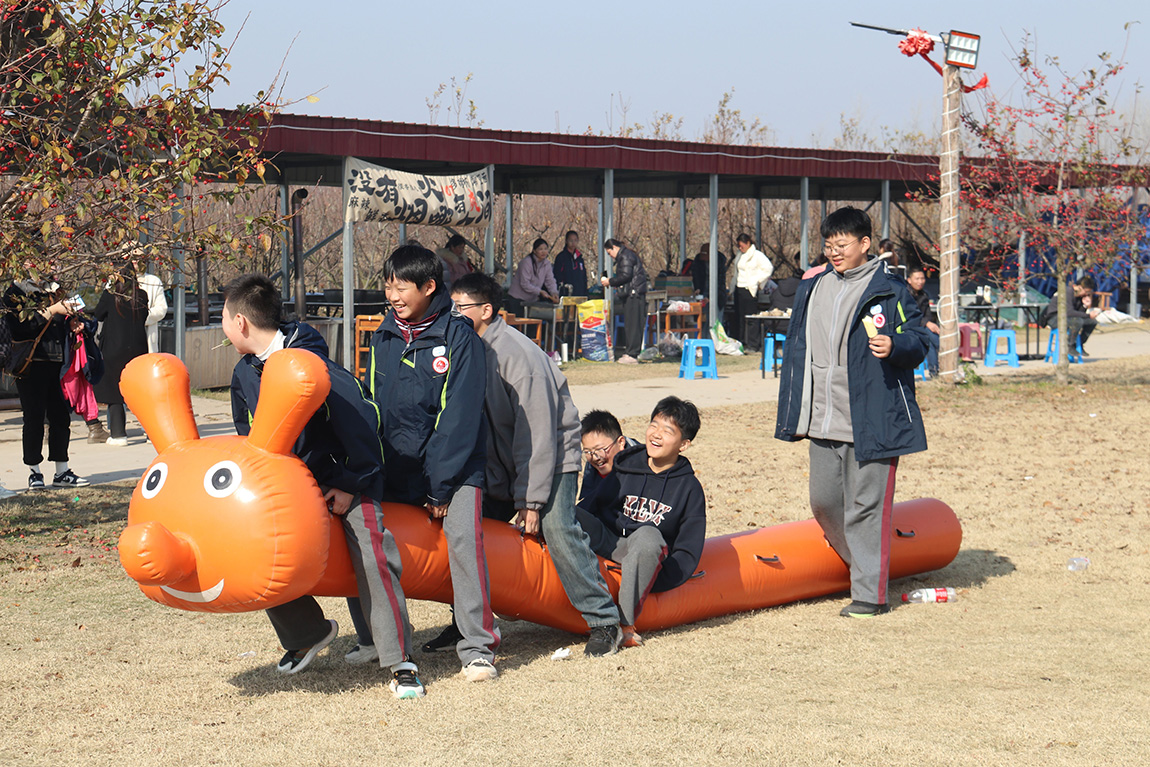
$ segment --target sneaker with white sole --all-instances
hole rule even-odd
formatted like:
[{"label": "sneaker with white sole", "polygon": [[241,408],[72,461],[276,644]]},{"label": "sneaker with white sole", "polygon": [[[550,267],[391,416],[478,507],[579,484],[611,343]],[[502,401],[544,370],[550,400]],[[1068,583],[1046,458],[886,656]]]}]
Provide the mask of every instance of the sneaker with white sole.
[{"label": "sneaker with white sole", "polygon": [[89,486],[90,482],[86,479],[77,475],[70,469],[62,473],[54,475],[52,487],[80,487]]},{"label": "sneaker with white sole", "polygon": [[128,439],[125,437],[109,437],[106,441],[106,445],[120,447],[128,445]]},{"label": "sneaker with white sole", "polygon": [[32,472],[29,477],[28,484],[28,490],[45,490],[45,485],[43,475],[38,472]]},{"label": "sneaker with white sole", "polygon": [[358,644],[345,654],[344,658],[347,663],[353,665],[359,665],[377,661],[379,657],[378,649],[373,645],[362,645]]},{"label": "sneaker with white sole", "polygon": [[393,668],[393,677],[389,684],[389,687],[397,699],[417,699],[425,696],[425,689],[417,674],[418,670],[414,663],[405,661]]},{"label": "sneaker with white sole", "polygon": [[463,667],[462,671],[468,682],[476,682],[492,680],[498,677],[498,672],[492,663],[482,658],[476,658]]},{"label": "sneaker with white sole", "polygon": [[615,363],[622,364],[638,364],[638,360],[630,355],[624,355],[617,359]]},{"label": "sneaker with white sole", "polygon": [[597,626],[590,629],[589,638],[585,646],[584,653],[586,657],[600,657],[612,655],[616,653],[622,640],[622,630],[618,624],[604,626]]},{"label": "sneaker with white sole", "polygon": [[452,623],[445,627],[443,631],[437,636],[423,645],[421,650],[425,653],[439,652],[449,650],[454,650],[463,637],[453,619]]},{"label": "sneaker with white sole", "polygon": [[336,621],[329,619],[330,629],[328,634],[322,639],[311,647],[287,651],[277,666],[277,671],[287,674],[295,674],[307,668],[319,652],[330,644],[338,634],[338,625]]}]

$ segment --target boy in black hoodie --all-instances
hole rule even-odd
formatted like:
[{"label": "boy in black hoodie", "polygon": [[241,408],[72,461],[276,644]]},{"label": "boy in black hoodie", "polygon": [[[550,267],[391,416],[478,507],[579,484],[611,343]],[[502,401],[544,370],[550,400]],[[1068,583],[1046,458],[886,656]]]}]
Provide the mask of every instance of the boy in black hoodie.
[{"label": "boy in black hoodie", "polygon": [[[326,342],[316,330],[302,322],[281,323],[281,299],[275,286],[263,275],[251,274],[238,277],[224,288],[223,332],[243,357],[234,368],[231,390],[233,420],[238,434],[247,436],[258,401],[264,363],[273,353],[286,348],[306,349],[325,361],[332,386],[324,405],[309,420],[292,450],[306,464],[323,491],[332,513],[341,518],[356,576],[362,607],[370,620],[380,667],[391,667],[391,689],[397,698],[419,698],[425,694],[414,663],[410,662],[411,629],[400,579],[401,563],[394,537],[382,525],[381,502],[384,484],[382,448],[378,434],[378,412],[366,397],[357,379],[328,359]],[[266,611],[287,653],[276,668],[291,675],[304,669],[336,636],[339,626],[326,618],[314,597],[305,596]]]},{"label": "boy in black hoodie", "polygon": [[623,450],[614,460],[614,471],[604,479],[593,497],[583,499],[576,516],[591,540],[591,548],[599,555],[622,565],[619,602],[624,634],[623,646],[638,646],[643,641],[633,628],[648,592],[666,592],[683,584],[693,575],[702,552],[705,536],[705,495],[688,459],[679,454],[695,437],[700,425],[699,413],[692,403],[669,395],[654,406],[644,445]]}]

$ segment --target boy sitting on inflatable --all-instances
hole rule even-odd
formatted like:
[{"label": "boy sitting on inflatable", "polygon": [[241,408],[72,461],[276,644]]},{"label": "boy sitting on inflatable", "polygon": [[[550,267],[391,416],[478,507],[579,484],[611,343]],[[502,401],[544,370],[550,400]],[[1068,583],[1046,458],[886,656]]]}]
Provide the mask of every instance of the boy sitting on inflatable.
[{"label": "boy sitting on inflatable", "polygon": [[578,520],[591,539],[591,548],[599,555],[622,566],[618,601],[623,623],[623,647],[641,646],[642,640],[633,627],[648,593],[669,591],[685,583],[694,573],[703,549],[706,524],[705,495],[688,459],[680,454],[692,442],[700,426],[699,410],[690,402],[669,395],[655,406],[646,433],[645,444],[624,450],[614,459],[614,471],[603,480],[593,497],[583,499],[577,511]]},{"label": "boy sitting on inflatable", "polygon": [[[263,275],[247,274],[235,279],[224,288],[223,331],[242,357],[235,366],[231,386],[233,420],[238,434],[248,436],[259,397],[264,364],[272,354],[288,347],[312,351],[325,362],[332,386],[325,403],[309,420],[293,449],[309,468],[324,494],[332,513],[341,517],[362,603],[371,622],[380,664],[391,669],[390,687],[397,698],[419,698],[425,694],[414,663],[410,662],[411,629],[400,579],[400,556],[393,536],[381,525],[384,476],[377,412],[353,376],[327,359],[327,344],[317,331],[303,322],[281,323],[281,301],[278,289]],[[303,670],[338,634],[337,622],[327,619],[314,597],[304,596],[266,611],[286,652],[276,669],[290,675]]]},{"label": "boy sitting on inflatable", "polygon": [[604,479],[612,473],[615,458],[622,450],[640,444],[635,440],[623,435],[620,423],[614,415],[605,410],[592,410],[584,415],[581,420],[581,450],[585,463],[579,497],[580,502],[593,496]]}]

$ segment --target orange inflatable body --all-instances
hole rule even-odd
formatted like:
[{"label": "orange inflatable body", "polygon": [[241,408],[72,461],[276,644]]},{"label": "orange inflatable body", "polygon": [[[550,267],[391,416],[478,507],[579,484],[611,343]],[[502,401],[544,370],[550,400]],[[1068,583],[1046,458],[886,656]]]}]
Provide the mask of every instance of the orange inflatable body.
[{"label": "orange inflatable body", "polygon": [[[287,350],[272,355],[265,366],[263,388],[250,436],[199,439],[191,414],[187,372],[171,355],[147,355],[131,362],[124,372],[121,387],[159,453],[135,491],[120,546],[121,563],[150,599],[181,609],[216,612],[240,612],[276,606],[301,596],[355,596],[356,587],[341,524],[329,514],[316,484],[302,462],[289,452],[296,436],[325,397],[329,386],[324,362],[307,351]],[[848,569],[826,542],[815,520],[808,520],[708,539],[695,577],[674,591],[649,595],[636,626],[641,632],[848,590]],[[503,522],[483,522],[493,610],[497,613],[578,633],[586,632],[586,624],[568,601],[545,546]],[[890,577],[896,578],[946,567],[958,553],[962,531],[953,510],[938,500],[924,499],[895,504]],[[384,523],[397,540],[402,560],[402,582],[407,598],[452,602],[446,544],[440,523],[416,507],[384,504]],[[612,593],[617,595],[619,579],[613,563],[599,562]]]}]

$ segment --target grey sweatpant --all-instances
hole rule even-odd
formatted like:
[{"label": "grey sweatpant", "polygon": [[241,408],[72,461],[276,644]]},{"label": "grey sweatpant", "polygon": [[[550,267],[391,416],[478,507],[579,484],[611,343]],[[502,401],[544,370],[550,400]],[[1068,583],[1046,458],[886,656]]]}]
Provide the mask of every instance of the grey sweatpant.
[{"label": "grey sweatpant", "polygon": [[483,541],[482,518],[482,492],[478,487],[463,485],[454,493],[443,521],[443,528],[448,547],[449,562],[453,591],[453,601],[455,621],[463,637],[456,645],[457,655],[464,666],[479,657],[492,663],[501,638],[490,604],[490,585]]},{"label": "grey sweatpant", "polygon": [[891,524],[897,458],[860,462],[856,460],[853,444],[826,440],[810,439],[809,495],[813,515],[820,525],[827,540],[850,569],[852,600],[874,604],[887,604]]},{"label": "grey sweatpant", "polygon": [[[389,667],[402,661],[411,654],[411,628],[404,595],[400,583],[401,561],[394,537],[383,527],[383,513],[379,503],[370,498],[358,496],[353,500],[349,511],[341,519],[355,575],[361,606],[370,623],[381,667]],[[313,645],[327,635],[330,627],[319,604],[313,597],[305,596],[266,611],[284,649],[297,650]]]},{"label": "grey sweatpant", "polygon": [[622,623],[628,626],[633,626],[652,587],[667,553],[667,546],[661,533],[655,525],[643,525],[627,536],[619,537],[606,527],[597,516],[576,507],[576,516],[580,525],[588,535],[591,548],[598,555],[621,565],[621,579],[618,600]]}]

